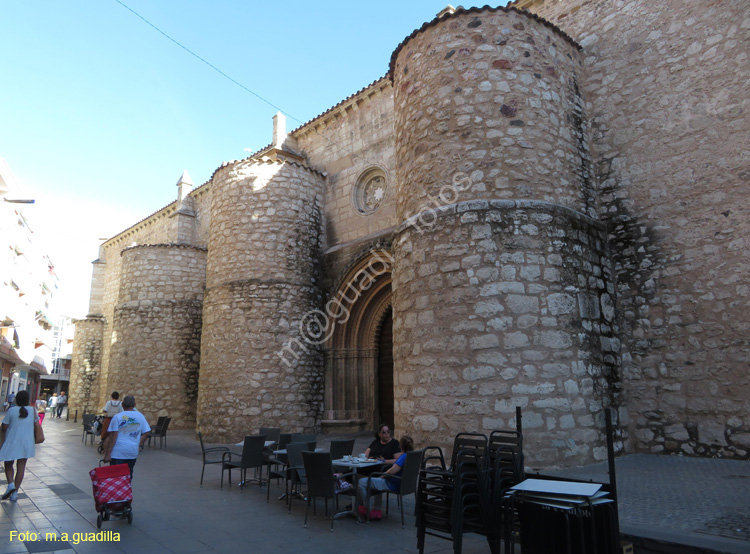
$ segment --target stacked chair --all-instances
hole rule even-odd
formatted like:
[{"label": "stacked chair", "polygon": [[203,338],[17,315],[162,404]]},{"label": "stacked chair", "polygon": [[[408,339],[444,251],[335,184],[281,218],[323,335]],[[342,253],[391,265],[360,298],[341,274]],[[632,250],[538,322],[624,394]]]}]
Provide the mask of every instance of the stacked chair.
[{"label": "stacked chair", "polygon": [[[538,474],[530,475],[524,486],[502,492],[498,497],[504,514],[497,516],[496,522],[502,522],[506,554],[514,554],[516,541],[520,539],[523,554],[613,554],[623,551],[620,542],[615,460],[614,453],[614,433],[612,425],[612,408],[604,410],[608,459],[608,482],[602,483]],[[500,481],[509,480],[519,471],[511,454],[514,448],[512,435],[494,435],[497,452],[495,465],[500,468]],[[497,488],[504,488],[501,483]]]},{"label": "stacked chair", "polygon": [[477,433],[461,433],[455,436],[450,464],[446,464],[444,454],[439,447],[426,447],[417,486],[416,504],[418,551],[423,554],[427,535],[452,540],[455,554],[462,552],[463,534],[471,532],[486,535],[492,554],[499,554],[503,527],[502,499],[508,488],[523,480],[523,462],[521,433],[520,428],[516,431],[495,431],[489,436]]}]

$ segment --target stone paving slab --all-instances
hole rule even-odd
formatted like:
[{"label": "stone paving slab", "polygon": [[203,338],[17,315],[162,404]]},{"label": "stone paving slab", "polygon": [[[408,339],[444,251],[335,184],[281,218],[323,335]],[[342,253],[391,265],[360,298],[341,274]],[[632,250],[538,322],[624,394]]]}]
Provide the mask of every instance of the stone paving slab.
[{"label": "stone paving slab", "polygon": [[[694,547],[712,548],[720,552],[747,554],[750,549],[750,462],[736,460],[633,454],[617,458],[615,465],[617,481],[621,533],[667,541]],[[548,474],[608,483],[607,463],[599,463],[571,469],[543,472]]]},{"label": "stone paving slab", "polygon": [[[133,525],[123,521],[104,522],[101,530],[119,533],[119,541],[74,543],[74,533],[98,533],[89,473],[100,461],[95,447],[81,443],[81,422],[48,419],[44,425],[47,442],[37,447],[37,456],[30,460],[18,503],[0,501],[0,554],[37,552],[92,553],[102,554],[175,552],[180,554],[225,553],[244,551],[264,551],[326,553],[355,550],[358,554],[381,553],[385,531],[390,551],[398,553],[417,553],[412,497],[405,504],[406,528],[402,530],[395,498],[391,503],[391,515],[383,520],[362,525],[350,518],[336,520],[332,534],[329,521],[322,516],[322,501],[316,518],[311,515],[307,530],[303,527],[304,503],[296,500],[289,515],[283,502],[275,499],[283,490],[272,487],[271,503],[266,503],[266,489],[255,486],[219,489],[220,468],[208,465],[203,487],[198,486],[201,468],[200,446],[192,431],[170,431],[167,449],[147,448],[140,454],[134,477]],[[750,462],[647,455],[629,455],[616,460],[622,532],[730,554],[750,552],[746,523],[750,518]],[[606,463],[547,473],[600,481],[607,480]],[[465,535],[463,552],[469,554],[490,552],[484,537]],[[452,543],[428,536],[426,553],[452,553]],[[41,532],[40,540],[29,543],[9,540],[11,531]],[[45,542],[45,532],[68,533],[68,542]],[[372,436],[350,435],[357,440],[354,452],[364,451]],[[319,446],[326,447],[331,438],[321,438]]]},{"label": "stone paving slab", "polygon": [[[289,514],[283,501],[276,500],[283,490],[272,485],[271,503],[266,503],[266,489],[255,486],[219,488],[220,469],[216,466],[207,466],[203,488],[199,486],[201,466],[200,446],[192,432],[169,432],[167,449],[145,447],[136,464],[133,485],[133,523],[118,521],[103,522],[102,530],[119,534],[119,540],[74,543],[74,533],[98,533],[89,471],[98,465],[100,457],[95,447],[81,442],[81,425],[58,419],[44,422],[46,442],[37,446],[37,456],[30,460],[18,502],[0,501],[0,554],[38,552],[117,554],[177,553],[182,554],[256,552],[346,552],[354,550],[359,554],[382,553],[384,531],[387,535],[388,550],[397,553],[417,553],[412,499],[405,504],[406,528],[402,529],[395,499],[391,499],[391,515],[378,522],[359,524],[353,518],[336,519],[333,534],[329,530],[331,522],[323,517],[323,502],[319,504],[317,517],[310,516],[307,529],[303,527],[305,509],[302,501],[295,501]],[[490,552],[483,537],[466,535],[464,551],[468,554]],[[426,553],[452,553],[452,543],[428,537]],[[26,543],[10,539],[10,531],[40,532],[40,540]],[[45,542],[45,532],[68,533],[68,541]],[[372,438],[361,436],[357,443],[366,445]]]}]

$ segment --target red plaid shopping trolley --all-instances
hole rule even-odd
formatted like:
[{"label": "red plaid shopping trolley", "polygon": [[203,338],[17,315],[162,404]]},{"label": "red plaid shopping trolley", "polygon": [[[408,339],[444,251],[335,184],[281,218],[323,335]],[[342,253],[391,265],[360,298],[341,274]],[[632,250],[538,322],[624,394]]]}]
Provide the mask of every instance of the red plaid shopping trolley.
[{"label": "red plaid shopping trolley", "polygon": [[132,511],[131,504],[133,500],[129,468],[127,464],[102,466],[89,471],[92,482],[95,505],[96,510],[99,514],[97,518],[97,527],[101,529],[102,521],[113,519],[127,519],[128,523],[132,523]]}]

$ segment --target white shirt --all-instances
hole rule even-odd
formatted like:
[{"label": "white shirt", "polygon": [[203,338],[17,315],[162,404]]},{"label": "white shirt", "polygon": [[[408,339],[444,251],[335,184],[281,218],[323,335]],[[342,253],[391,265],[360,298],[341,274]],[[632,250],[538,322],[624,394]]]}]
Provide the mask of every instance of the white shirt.
[{"label": "white shirt", "polygon": [[135,459],[138,455],[141,435],[150,432],[151,429],[143,414],[134,410],[126,410],[113,416],[109,426],[108,432],[117,433],[116,442],[112,450],[111,455],[111,459]]},{"label": "white shirt", "polygon": [[123,411],[122,405],[122,401],[118,400],[113,400],[109,399],[102,410],[104,412],[106,412],[107,416],[110,417],[114,416],[114,415]]}]

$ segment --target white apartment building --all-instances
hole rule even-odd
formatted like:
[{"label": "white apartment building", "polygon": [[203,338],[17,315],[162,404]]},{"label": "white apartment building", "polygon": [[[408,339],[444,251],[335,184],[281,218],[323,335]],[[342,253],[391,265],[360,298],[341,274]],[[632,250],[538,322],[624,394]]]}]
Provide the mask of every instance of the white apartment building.
[{"label": "white apartment building", "polygon": [[67,388],[69,377],[69,356],[72,346],[72,328],[68,319],[55,312],[54,298],[59,286],[59,280],[52,261],[39,237],[35,233],[26,215],[33,210],[33,199],[21,194],[21,188],[5,160],[0,157],[0,270],[0,362],[2,369],[0,388],[0,406],[4,406],[8,395],[25,389],[30,392],[32,400]]}]

